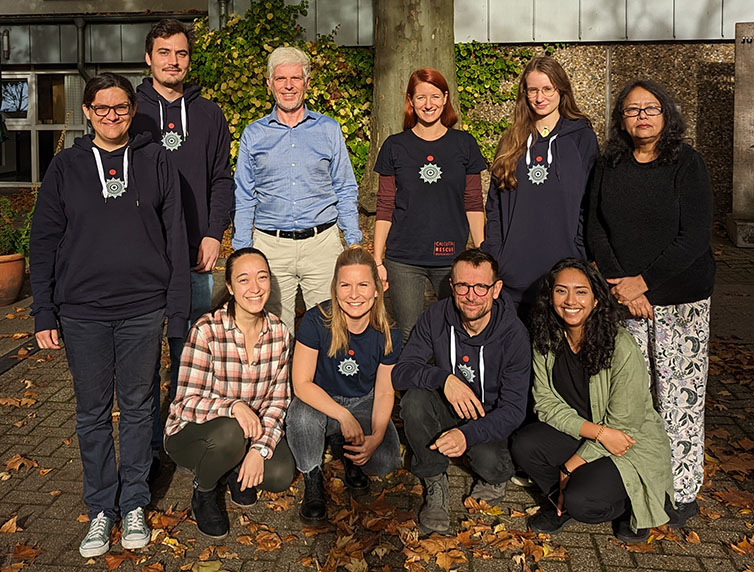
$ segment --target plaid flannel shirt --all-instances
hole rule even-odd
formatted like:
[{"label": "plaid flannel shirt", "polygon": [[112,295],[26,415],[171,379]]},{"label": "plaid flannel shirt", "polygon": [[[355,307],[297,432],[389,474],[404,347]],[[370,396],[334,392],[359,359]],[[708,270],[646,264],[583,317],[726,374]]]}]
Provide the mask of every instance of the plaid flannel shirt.
[{"label": "plaid flannel shirt", "polygon": [[176,399],[171,404],[164,435],[176,434],[189,422],[200,424],[219,417],[232,417],[232,406],[238,402],[245,402],[259,417],[263,430],[262,436],[250,445],[256,448],[266,447],[273,451],[283,434],[283,424],[286,411],[291,399],[291,389],[288,372],[291,353],[291,344],[288,328],[275,316],[266,312],[264,324],[250,356],[247,353],[243,334],[228,313],[227,304],[212,314],[205,314],[192,326],[181,356]]}]

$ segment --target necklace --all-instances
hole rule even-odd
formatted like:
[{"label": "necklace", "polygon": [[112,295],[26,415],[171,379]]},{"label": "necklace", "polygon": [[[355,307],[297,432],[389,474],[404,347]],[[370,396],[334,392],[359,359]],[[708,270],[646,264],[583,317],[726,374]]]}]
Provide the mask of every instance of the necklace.
[{"label": "necklace", "polygon": [[541,130],[541,134],[543,137],[547,137],[549,135],[550,131],[550,129],[546,126]]}]

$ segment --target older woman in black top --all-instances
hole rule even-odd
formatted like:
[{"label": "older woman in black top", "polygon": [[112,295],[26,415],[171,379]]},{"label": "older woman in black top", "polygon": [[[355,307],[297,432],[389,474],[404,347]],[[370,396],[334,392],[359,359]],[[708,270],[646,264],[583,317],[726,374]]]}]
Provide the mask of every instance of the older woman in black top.
[{"label": "older woman in black top", "polygon": [[682,141],[685,126],[675,103],[662,87],[650,81],[634,81],[622,89],[612,113],[612,123],[608,146],[595,171],[587,228],[588,243],[600,270],[612,285],[612,293],[631,313],[626,325],[636,339],[647,361],[657,398],[657,404],[670,439],[674,477],[675,507],[667,505],[671,528],[683,526],[688,518],[697,513],[696,495],[703,482],[704,446],[704,407],[707,376],[710,298],[714,283],[715,265],[709,242],[712,222],[712,195],[707,170],[700,154]]}]

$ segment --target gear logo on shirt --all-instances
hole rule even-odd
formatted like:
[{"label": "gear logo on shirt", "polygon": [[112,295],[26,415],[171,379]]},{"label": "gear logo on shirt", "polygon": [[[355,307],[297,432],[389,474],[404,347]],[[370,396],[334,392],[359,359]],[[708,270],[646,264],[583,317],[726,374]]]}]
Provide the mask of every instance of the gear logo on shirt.
[{"label": "gear logo on shirt", "polygon": [[442,172],[439,166],[435,164],[430,162],[422,166],[419,171],[419,175],[421,180],[426,183],[430,184],[435,182],[441,179]]},{"label": "gear logo on shirt", "polygon": [[349,357],[342,360],[338,365],[338,369],[339,373],[345,376],[352,376],[357,374],[359,370],[358,363],[354,359]]},{"label": "gear logo on shirt", "polygon": [[530,182],[536,185],[543,184],[547,180],[548,174],[548,169],[544,165],[540,164],[535,164],[529,168],[528,175]]},{"label": "gear logo on shirt", "polygon": [[105,188],[107,195],[106,199],[109,198],[117,198],[121,196],[125,193],[126,189],[124,182],[118,178],[110,178],[105,183]]},{"label": "gear logo on shirt", "polygon": [[181,147],[182,141],[182,137],[177,133],[173,131],[169,131],[164,133],[162,140],[162,144],[165,148],[171,152],[176,150]]},{"label": "gear logo on shirt", "polygon": [[469,366],[463,364],[458,366],[458,368],[467,382],[472,383],[475,381],[475,374],[473,369]]}]

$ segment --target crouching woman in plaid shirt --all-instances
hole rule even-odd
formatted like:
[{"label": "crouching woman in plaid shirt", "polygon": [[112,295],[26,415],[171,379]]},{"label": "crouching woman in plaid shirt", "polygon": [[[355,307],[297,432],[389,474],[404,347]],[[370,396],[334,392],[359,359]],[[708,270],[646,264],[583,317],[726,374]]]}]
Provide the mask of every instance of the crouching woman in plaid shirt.
[{"label": "crouching woman in plaid shirt", "polygon": [[289,330],[276,316],[263,310],[270,294],[270,269],[266,257],[256,248],[243,248],[234,252],[227,260],[225,279],[230,296],[227,303],[200,318],[191,329],[181,357],[176,399],[172,402],[165,430],[165,449],[177,464],[192,469],[195,475],[192,508],[199,530],[214,539],[224,538],[230,529],[227,514],[218,503],[218,492],[224,492],[223,480],[227,482],[233,504],[243,507],[251,506],[257,499],[256,487],[276,493],[287,489],[295,476],[295,463],[283,434],[283,422],[291,397],[288,373],[290,350]]}]

